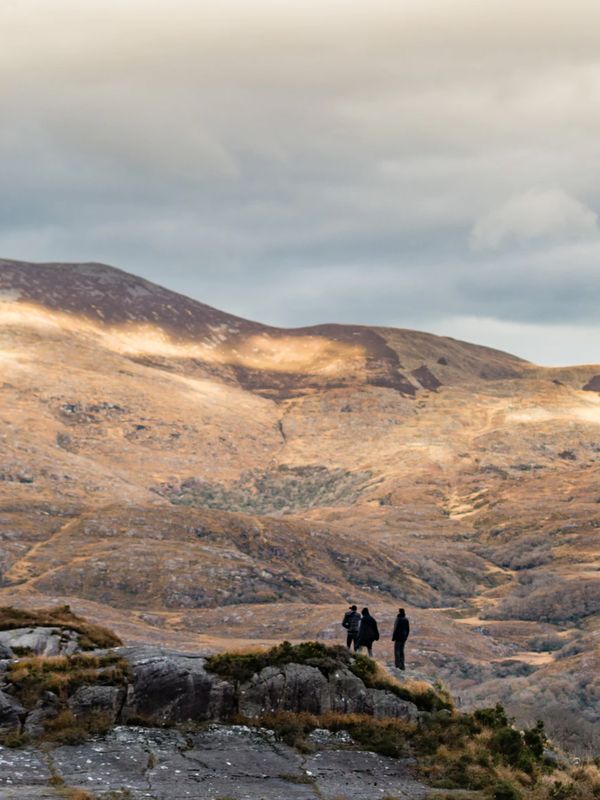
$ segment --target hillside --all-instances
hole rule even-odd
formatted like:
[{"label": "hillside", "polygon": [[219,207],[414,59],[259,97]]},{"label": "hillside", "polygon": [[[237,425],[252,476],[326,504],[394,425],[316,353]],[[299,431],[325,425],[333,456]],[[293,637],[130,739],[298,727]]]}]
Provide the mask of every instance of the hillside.
[{"label": "hillside", "polygon": [[[348,600],[371,606],[386,631],[399,604],[407,605],[413,626],[408,662],[415,674],[446,680],[464,705],[500,699],[526,723],[543,705],[549,730],[573,748],[598,750],[600,710],[600,598],[598,536],[600,521],[600,366],[546,369],[488,348],[408,330],[338,325],[282,330],[239,319],[112,268],[96,264],[31,264],[0,260],[0,468],[1,604],[43,605],[54,599],[113,627],[125,641],[223,649],[226,645],[308,638],[340,639],[339,619]],[[390,658],[387,636],[377,653]]]}]

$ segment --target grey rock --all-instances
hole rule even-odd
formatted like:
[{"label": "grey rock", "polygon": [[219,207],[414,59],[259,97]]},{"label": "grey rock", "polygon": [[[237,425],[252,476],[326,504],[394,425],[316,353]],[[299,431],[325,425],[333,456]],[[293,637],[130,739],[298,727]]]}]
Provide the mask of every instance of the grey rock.
[{"label": "grey rock", "polygon": [[[54,769],[67,786],[86,790],[99,797],[111,791],[127,790],[132,800],[214,800],[225,797],[234,797],[238,800],[312,800],[342,797],[352,800],[389,796],[422,799],[432,790],[414,779],[412,763],[408,760],[397,760],[357,750],[325,750],[306,757],[278,741],[271,731],[240,726],[210,725],[206,730],[186,736],[174,730],[118,726],[105,737],[97,738],[79,745],[58,747],[51,752]],[[32,747],[17,751],[0,748],[0,798],[47,800],[54,796],[48,786],[50,775],[43,756]]]},{"label": "grey rock", "polygon": [[396,798],[405,797],[418,800],[431,794],[431,789],[418,781],[412,775],[413,763],[411,759],[398,760],[363,751],[342,751],[328,750],[315,754],[307,759],[305,766],[307,773],[314,778],[320,796],[324,800],[332,800],[343,797],[347,800],[362,800],[366,798],[392,796]]},{"label": "grey rock", "polygon": [[408,721],[416,721],[420,716],[417,707],[412,703],[401,699],[389,692],[383,690],[369,689],[367,705],[365,709],[366,713],[370,714],[377,718],[386,718],[391,717],[401,719]]},{"label": "grey rock", "polygon": [[45,691],[42,696],[32,711],[28,712],[23,728],[24,733],[33,737],[38,737],[42,735],[44,731],[44,723],[56,717],[60,713],[62,706],[58,697],[53,692]]},{"label": "grey rock", "polygon": [[64,655],[70,655],[80,650],[78,632],[54,627],[27,627],[9,630],[0,631],[0,645],[11,649],[18,648],[25,648],[35,655],[49,656]]},{"label": "grey rock", "polygon": [[25,717],[25,710],[18,701],[0,689],[0,732],[4,733],[20,728],[21,719]]},{"label": "grey rock", "polygon": [[290,664],[280,667],[267,667],[240,688],[239,712],[250,718],[280,710],[321,714],[333,711],[344,713],[360,713],[369,714],[379,718],[392,717],[408,720],[417,720],[419,713],[415,705],[403,700],[384,690],[367,689],[362,681],[347,668],[338,668],[327,679],[318,668],[305,665]]},{"label": "grey rock", "polygon": [[126,695],[125,687],[94,685],[79,687],[69,699],[68,706],[75,716],[79,716],[94,713],[104,713],[110,715],[113,724],[117,721]]},{"label": "grey rock", "polygon": [[316,714],[326,713],[331,710],[331,701],[330,684],[318,668],[305,665],[290,664],[280,667],[267,667],[240,688],[239,712],[248,717],[255,717],[265,713],[281,710],[297,712],[308,712]]},{"label": "grey rock", "polygon": [[329,675],[329,680],[331,703],[331,710],[343,713],[368,713],[366,709],[369,704],[368,691],[362,681],[347,668],[339,668]]},{"label": "grey rock", "polygon": [[316,728],[309,734],[307,738],[311,743],[322,746],[331,746],[350,745],[354,743],[354,741],[350,734],[346,731],[332,731],[322,728]]},{"label": "grey rock", "polygon": [[55,798],[56,796],[49,787],[50,772],[45,758],[40,752],[32,748],[21,749],[7,748],[0,746],[0,797],[4,800],[8,798],[22,800],[33,798],[45,800],[50,797]]},{"label": "grey rock", "polygon": [[231,715],[235,705],[234,688],[231,684],[204,670],[204,658],[196,655],[173,652],[158,647],[120,647],[117,652],[127,660],[133,672],[133,681],[128,690],[121,717],[123,722],[141,720],[160,722],[179,722],[191,720],[199,721],[224,719]]},{"label": "grey rock", "polygon": [[1,642],[0,643],[0,660],[8,659],[12,659],[14,655],[11,648],[7,645]]},{"label": "grey rock", "polygon": [[542,758],[544,763],[548,765],[555,766],[569,766],[572,762],[567,758],[563,755],[555,751],[548,748],[544,748]]}]

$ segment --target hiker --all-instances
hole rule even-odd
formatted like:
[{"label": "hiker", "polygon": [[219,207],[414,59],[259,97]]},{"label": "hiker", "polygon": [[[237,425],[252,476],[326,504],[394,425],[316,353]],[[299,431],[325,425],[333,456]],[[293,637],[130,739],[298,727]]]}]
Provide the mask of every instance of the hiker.
[{"label": "hiker", "polygon": [[350,651],[352,644],[355,652],[358,647],[358,635],[361,619],[361,615],[358,613],[356,605],[352,605],[345,614],[341,625],[347,630],[347,638],[346,645],[348,650]]},{"label": "hiker", "polygon": [[409,635],[410,629],[409,621],[406,615],[404,608],[400,608],[395,621],[392,637],[394,644],[394,649],[395,667],[405,671],[405,661],[404,650],[406,641]]},{"label": "hiker", "polygon": [[369,614],[369,609],[365,607],[362,611],[362,617],[360,624],[358,635],[358,648],[359,652],[362,647],[366,647],[369,657],[373,658],[372,648],[373,642],[379,640],[379,633],[376,619]]}]

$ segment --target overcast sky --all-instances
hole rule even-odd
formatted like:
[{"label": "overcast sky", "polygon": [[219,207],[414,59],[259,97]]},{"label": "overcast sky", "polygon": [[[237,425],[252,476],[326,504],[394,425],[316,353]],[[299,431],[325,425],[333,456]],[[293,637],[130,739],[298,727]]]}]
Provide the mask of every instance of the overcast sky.
[{"label": "overcast sky", "polygon": [[105,261],[231,312],[268,323],[293,326],[329,321],[411,327],[489,344],[545,364],[600,362],[600,4],[597,0],[343,0],[0,0],[0,257],[28,260]]}]

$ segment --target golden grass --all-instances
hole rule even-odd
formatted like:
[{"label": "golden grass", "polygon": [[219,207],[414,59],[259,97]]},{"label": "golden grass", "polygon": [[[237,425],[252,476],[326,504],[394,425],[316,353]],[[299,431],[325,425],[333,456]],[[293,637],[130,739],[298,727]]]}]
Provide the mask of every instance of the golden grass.
[{"label": "golden grass", "polygon": [[124,685],[129,678],[130,670],[128,663],[116,654],[112,653],[101,655],[79,653],[69,656],[60,656],[50,657],[36,656],[24,658],[10,664],[5,675],[6,680],[11,684],[17,697],[28,708],[32,708],[46,690],[54,692],[62,701],[66,701],[72,692],[80,686],[93,684],[114,685]]},{"label": "golden grass", "polygon": [[10,630],[23,627],[53,627],[73,630],[80,634],[80,645],[83,649],[106,648],[121,646],[122,642],[113,632],[106,628],[89,622],[73,613],[68,605],[42,609],[23,609],[10,606],[0,607],[0,630]]}]

